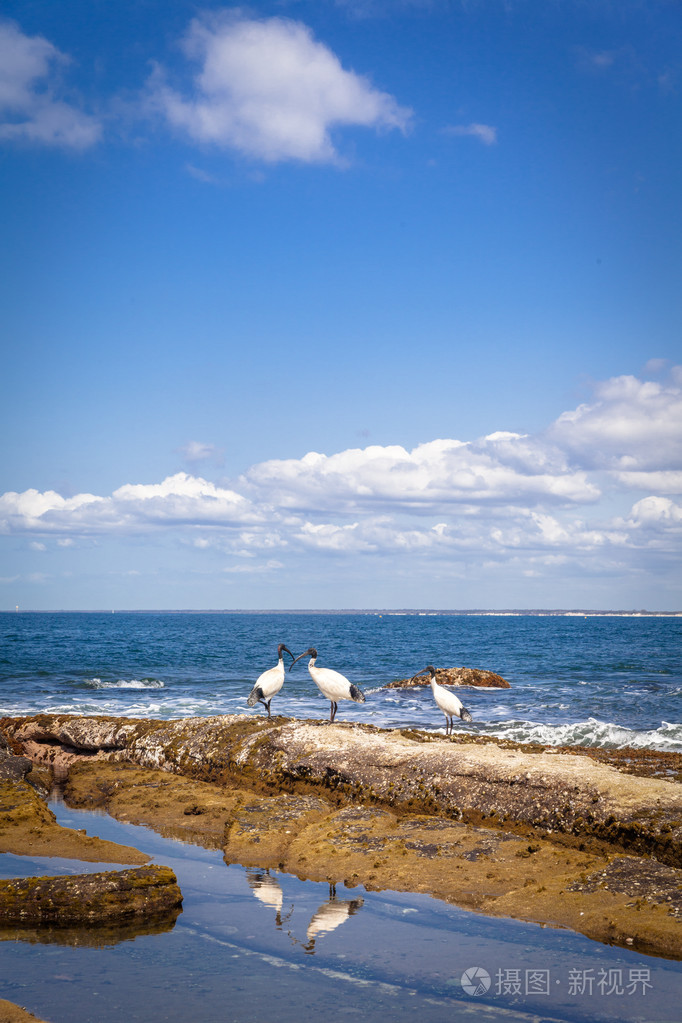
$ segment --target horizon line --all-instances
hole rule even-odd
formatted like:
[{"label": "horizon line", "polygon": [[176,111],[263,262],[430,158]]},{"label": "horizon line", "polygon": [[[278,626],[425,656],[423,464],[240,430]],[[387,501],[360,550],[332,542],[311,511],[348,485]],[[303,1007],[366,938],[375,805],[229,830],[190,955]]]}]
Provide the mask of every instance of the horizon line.
[{"label": "horizon line", "polygon": [[450,608],[416,607],[388,608],[384,607],[304,608],[91,608],[23,608],[16,604],[14,608],[0,609],[0,614],[117,614],[350,614],[407,615],[437,615],[441,614],[460,615],[569,615],[602,616],[606,615],[649,616],[682,616],[682,610],[650,610],[646,609],[558,607],[546,608],[537,607],[517,608],[511,607],[489,608]]}]

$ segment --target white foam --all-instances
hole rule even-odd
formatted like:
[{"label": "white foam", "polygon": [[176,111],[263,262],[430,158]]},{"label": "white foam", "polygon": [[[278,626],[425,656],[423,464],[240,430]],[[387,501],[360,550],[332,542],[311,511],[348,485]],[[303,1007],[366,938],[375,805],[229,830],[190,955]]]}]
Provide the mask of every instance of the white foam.
[{"label": "white foam", "polygon": [[482,728],[486,733],[519,742],[535,743],[552,746],[567,745],[621,749],[625,747],[653,749],[670,752],[682,752],[682,724],[664,722],[656,729],[638,731],[612,723],[603,722],[591,717],[584,721],[555,725],[524,721],[513,721]]},{"label": "white foam", "polygon": [[164,688],[164,683],[156,679],[145,679],[139,680],[135,679],[127,680],[122,679],[115,681],[105,681],[96,677],[85,681],[86,686],[96,689],[157,689]]}]

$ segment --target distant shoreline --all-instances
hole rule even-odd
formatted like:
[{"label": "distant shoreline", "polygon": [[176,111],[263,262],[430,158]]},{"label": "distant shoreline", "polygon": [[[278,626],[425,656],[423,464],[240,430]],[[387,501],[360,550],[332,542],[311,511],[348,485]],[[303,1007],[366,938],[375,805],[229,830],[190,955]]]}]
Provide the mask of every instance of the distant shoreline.
[{"label": "distant shoreline", "polygon": [[346,615],[389,616],[479,616],[502,617],[627,617],[637,618],[646,617],[682,617],[682,611],[616,610],[572,609],[398,609],[378,608],[374,609],[352,608],[336,609],[332,608],[314,609],[305,608],[297,609],[194,609],[190,608],[168,609],[25,609],[20,608],[0,610],[0,615],[31,614],[86,614],[187,615]]}]

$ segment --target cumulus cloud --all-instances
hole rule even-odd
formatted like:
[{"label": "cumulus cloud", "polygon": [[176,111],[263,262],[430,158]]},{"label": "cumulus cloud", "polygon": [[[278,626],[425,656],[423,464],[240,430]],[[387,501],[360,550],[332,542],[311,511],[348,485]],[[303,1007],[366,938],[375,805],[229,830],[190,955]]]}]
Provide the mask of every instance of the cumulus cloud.
[{"label": "cumulus cloud", "polygon": [[643,535],[647,543],[658,546],[662,541],[674,540],[677,545],[682,534],[682,506],[674,502],[669,498],[657,496],[649,496],[635,503],[632,508],[628,519],[624,524],[632,530],[634,542],[640,542]]},{"label": "cumulus cloud", "polygon": [[70,59],[43,37],[25,35],[15,23],[3,22],[0,26],[0,140],[23,141],[82,150],[92,146],[100,138],[102,129],[99,121],[61,98],[59,71]]},{"label": "cumulus cloud", "polygon": [[335,509],[350,513],[368,506],[387,506],[431,514],[434,510],[460,504],[510,502],[592,502],[599,496],[599,489],[588,481],[584,472],[571,470],[564,463],[559,452],[534,444],[530,439],[513,434],[494,434],[475,444],[443,439],[422,444],[411,451],[399,446],[372,446],[362,449],[351,449],[329,456],[314,452],[296,460],[272,460],[253,467],[243,479],[244,485],[257,493],[267,492],[279,506],[295,509]]},{"label": "cumulus cloud", "polygon": [[[632,376],[620,376],[596,385],[595,401],[581,405],[575,410],[564,412],[549,429],[548,438],[586,468],[604,468],[625,472],[676,470],[682,463],[682,387],[677,383],[664,384],[640,380]],[[678,375],[673,371],[670,378],[675,382]]]},{"label": "cumulus cloud", "polygon": [[490,125],[479,123],[472,123],[465,125],[459,125],[449,126],[444,129],[445,134],[475,138],[487,146],[494,145],[497,141],[497,128]]},{"label": "cumulus cloud", "polygon": [[0,533],[27,532],[45,534],[67,534],[134,533],[162,526],[215,526],[231,528],[258,522],[261,516],[246,498],[231,490],[219,487],[199,477],[179,473],[156,484],[128,484],[116,489],[110,497],[81,494],[67,499],[53,491],[41,492],[30,490],[22,493],[8,492],[0,497]]},{"label": "cumulus cloud", "polygon": [[407,130],[412,112],[399,104],[392,96],[373,87],[367,78],[344,68],[335,53],[314,38],[309,28],[300,22],[279,18],[257,20],[226,12],[194,19],[183,42],[185,55],[199,66],[187,95],[169,85],[165,73],[158,67],[150,83],[152,102],[173,127],[198,142],[233,148],[248,156],[270,163],[293,160],[311,163],[340,162],[330,133],[341,126]]}]

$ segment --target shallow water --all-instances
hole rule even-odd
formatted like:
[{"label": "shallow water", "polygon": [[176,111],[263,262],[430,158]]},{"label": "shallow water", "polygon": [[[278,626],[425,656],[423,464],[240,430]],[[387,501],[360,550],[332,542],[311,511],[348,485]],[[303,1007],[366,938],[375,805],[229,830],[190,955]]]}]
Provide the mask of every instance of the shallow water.
[{"label": "shallow water", "polygon": [[[0,995],[56,1023],[162,1023],[259,1023],[276,1018],[279,1023],[318,1018],[333,1023],[357,1018],[377,1023],[402,1023],[417,1016],[422,1023],[471,1018],[478,1023],[547,1023],[551,1021],[678,1021],[682,964],[602,945],[566,931],[482,916],[424,896],[306,882],[286,874],[225,865],[220,853],[160,837],[148,828],[119,823],[105,814],[72,810],[57,802],[51,804],[61,824],[138,848],[175,870],[184,896],[183,911],[170,932],[128,936],[120,942],[88,932],[99,948],[5,940],[0,946]],[[75,862],[0,856],[0,876],[107,869]]]},{"label": "shallow water", "polygon": [[[264,713],[260,705],[249,712],[245,700],[258,675],[275,664],[277,643],[285,642],[296,655],[313,644],[319,650],[319,666],[334,667],[366,691],[366,704],[340,703],[338,720],[364,721],[383,727],[418,727],[443,732],[445,720],[434,704],[429,690],[400,691],[380,689],[390,680],[411,676],[431,662],[440,668],[463,665],[495,671],[511,682],[511,690],[463,689],[464,701],[473,715],[473,724],[455,727],[524,741],[618,747],[632,746],[682,752],[682,617],[411,614],[345,613],[0,613],[0,714],[11,716],[41,712],[119,715],[162,718],[229,713]],[[284,687],[272,702],[273,713],[302,718],[326,717],[330,708],[310,679],[304,659],[287,675]]]}]

